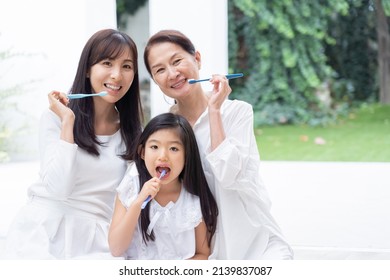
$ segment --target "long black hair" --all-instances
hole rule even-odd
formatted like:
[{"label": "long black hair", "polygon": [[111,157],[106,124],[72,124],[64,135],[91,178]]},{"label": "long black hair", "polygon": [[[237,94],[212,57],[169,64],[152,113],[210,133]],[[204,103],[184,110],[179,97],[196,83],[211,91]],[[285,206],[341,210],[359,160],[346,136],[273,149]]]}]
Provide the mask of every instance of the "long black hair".
[{"label": "long black hair", "polygon": [[[147,124],[139,138],[133,152],[133,157],[139,173],[140,183],[141,189],[145,182],[152,178],[147,169],[145,162],[142,158],[142,154],[148,139],[153,133],[162,129],[175,129],[184,145],[185,155],[184,167],[179,177],[183,187],[190,193],[199,197],[202,213],[207,229],[207,240],[210,247],[212,238],[215,233],[216,229],[218,210],[217,204],[210,190],[204,174],[201,161],[198,147],[194,133],[191,126],[184,117],[170,113],[163,113],[155,117]],[[148,236],[147,229],[150,223],[149,210],[149,204],[141,211],[140,220],[140,224],[142,231],[144,241],[155,240],[153,232]]]},{"label": "long black hair", "polygon": [[[92,93],[92,88],[90,80],[87,75],[90,71],[91,67],[105,59],[114,59],[118,57],[126,51],[130,51],[134,62],[134,78],[131,86],[126,93],[115,105],[119,113],[120,123],[120,132],[126,147],[126,151],[121,156],[128,159],[135,140],[142,130],[143,116],[140,95],[138,68],[138,64],[137,60],[138,54],[136,45],[129,35],[123,32],[112,29],[104,29],[95,33],[87,42],[82,51],[74,81],[70,91],[72,93]],[[94,125],[94,107],[92,98],[85,98],[81,99],[71,99],[69,106],[75,114],[74,135],[75,143],[81,148],[91,154],[98,156],[98,145],[103,145],[98,140],[95,134]]]}]

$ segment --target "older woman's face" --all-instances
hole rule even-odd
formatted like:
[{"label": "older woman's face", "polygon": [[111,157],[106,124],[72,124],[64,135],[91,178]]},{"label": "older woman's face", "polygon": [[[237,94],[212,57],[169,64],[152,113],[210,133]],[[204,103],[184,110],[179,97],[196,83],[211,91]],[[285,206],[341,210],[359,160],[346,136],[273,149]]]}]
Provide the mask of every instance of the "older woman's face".
[{"label": "older woman's face", "polygon": [[148,58],[152,76],[154,80],[163,92],[167,95],[175,99],[187,93],[187,92],[194,87],[188,83],[188,79],[195,79],[199,78],[200,60],[200,56],[198,52],[194,55],[187,52],[178,45],[167,42],[163,42],[155,45],[151,47]]}]

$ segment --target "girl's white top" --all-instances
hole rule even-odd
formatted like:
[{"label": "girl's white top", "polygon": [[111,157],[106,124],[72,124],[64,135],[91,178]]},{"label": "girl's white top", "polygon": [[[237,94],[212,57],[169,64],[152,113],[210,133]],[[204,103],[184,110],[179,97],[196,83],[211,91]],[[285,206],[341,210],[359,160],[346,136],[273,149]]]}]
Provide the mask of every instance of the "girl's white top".
[{"label": "girl's white top", "polygon": [[6,258],[45,259],[96,258],[112,258],[108,245],[108,231],[113,209],[116,192],[115,190],[123,177],[126,167],[126,161],[119,156],[124,152],[125,147],[119,131],[109,136],[96,136],[105,145],[97,147],[101,156],[93,156],[81,149],[77,145],[60,140],[61,121],[50,109],[42,114],[40,128],[40,171],[38,181],[28,188],[28,203],[18,214],[10,227],[7,237],[5,254]]},{"label": "girl's white top", "polygon": [[[176,202],[170,202],[164,207],[154,200],[150,200],[150,223],[148,228],[148,232],[154,231],[155,241],[144,242],[139,224],[136,227],[131,244],[124,256],[127,259],[158,259],[162,260],[185,259],[191,258],[195,253],[195,229],[202,220],[202,216],[199,198],[189,193],[182,186],[179,198]],[[138,195],[140,190],[139,175],[138,171],[134,162],[130,162],[125,175],[117,190],[119,198],[124,207],[128,208]]]},{"label": "girl's white top", "polygon": [[208,109],[203,113],[196,122],[193,128],[197,138],[203,166],[208,183],[219,207],[219,212],[217,229],[210,259],[235,259],[239,260],[252,259],[291,259],[293,254],[291,249],[283,237],[280,229],[270,212],[271,205],[267,191],[260,177],[261,170],[260,161],[253,125],[253,111],[251,105],[245,102],[236,100],[226,100],[223,104],[221,109],[222,121],[226,136],[225,140],[213,151],[211,151],[210,136],[210,127]]}]

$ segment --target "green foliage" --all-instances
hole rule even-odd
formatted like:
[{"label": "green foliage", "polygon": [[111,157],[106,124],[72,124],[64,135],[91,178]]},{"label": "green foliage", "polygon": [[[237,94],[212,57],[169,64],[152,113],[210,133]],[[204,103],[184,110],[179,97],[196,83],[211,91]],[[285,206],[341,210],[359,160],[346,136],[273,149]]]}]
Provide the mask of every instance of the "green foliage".
[{"label": "green foliage", "polygon": [[388,0],[382,0],[381,2],[385,13],[387,15],[385,16],[390,16],[390,1]]},{"label": "green foliage", "polygon": [[124,16],[127,15],[134,15],[139,8],[145,5],[145,4],[149,0],[116,0],[116,7],[117,21],[119,26],[124,27],[125,23]]},{"label": "green foliage", "polygon": [[356,101],[377,100],[377,95],[379,90],[376,80],[378,67],[376,46],[375,13],[371,1],[365,0],[348,0],[350,3],[350,9],[348,15],[335,15],[330,22],[330,32],[333,37],[338,39],[336,44],[327,46],[326,51],[331,67],[336,71],[333,77],[332,86],[333,97],[350,103]]},{"label": "green foliage", "polygon": [[348,1],[342,0],[309,1],[301,0],[269,1],[263,0],[229,0],[229,60],[231,72],[242,72],[246,74],[245,79],[235,80],[231,83],[234,89],[232,96],[249,102],[255,107],[257,125],[267,124],[306,123],[314,125],[325,124],[335,119],[337,111],[333,108],[320,101],[316,93],[320,87],[328,86],[327,82],[331,79],[333,71],[327,64],[327,58],[324,50],[326,44],[334,44],[335,40],[328,33],[329,21],[330,17],[339,14],[347,14],[349,6]]}]

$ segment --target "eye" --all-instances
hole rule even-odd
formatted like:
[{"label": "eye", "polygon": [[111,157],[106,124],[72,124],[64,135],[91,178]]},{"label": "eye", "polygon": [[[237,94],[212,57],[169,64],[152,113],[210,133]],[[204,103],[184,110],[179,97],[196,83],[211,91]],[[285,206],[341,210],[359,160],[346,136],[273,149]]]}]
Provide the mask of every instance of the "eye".
[{"label": "eye", "polygon": [[111,66],[112,64],[113,63],[109,60],[104,60],[100,63],[103,65],[107,66]]},{"label": "eye", "polygon": [[158,68],[155,72],[155,74],[162,74],[164,72],[164,68]]},{"label": "eye", "polygon": [[173,65],[175,65],[175,66],[179,65],[182,59],[176,59],[175,61],[174,59]]},{"label": "eye", "polygon": [[154,150],[158,149],[158,146],[156,145],[152,145],[151,144],[150,149]]},{"label": "eye", "polygon": [[124,67],[123,68],[130,70],[134,69],[133,68],[133,64],[126,64],[122,66]]},{"label": "eye", "polygon": [[179,148],[175,147],[172,147],[169,149],[175,152],[179,151]]}]

